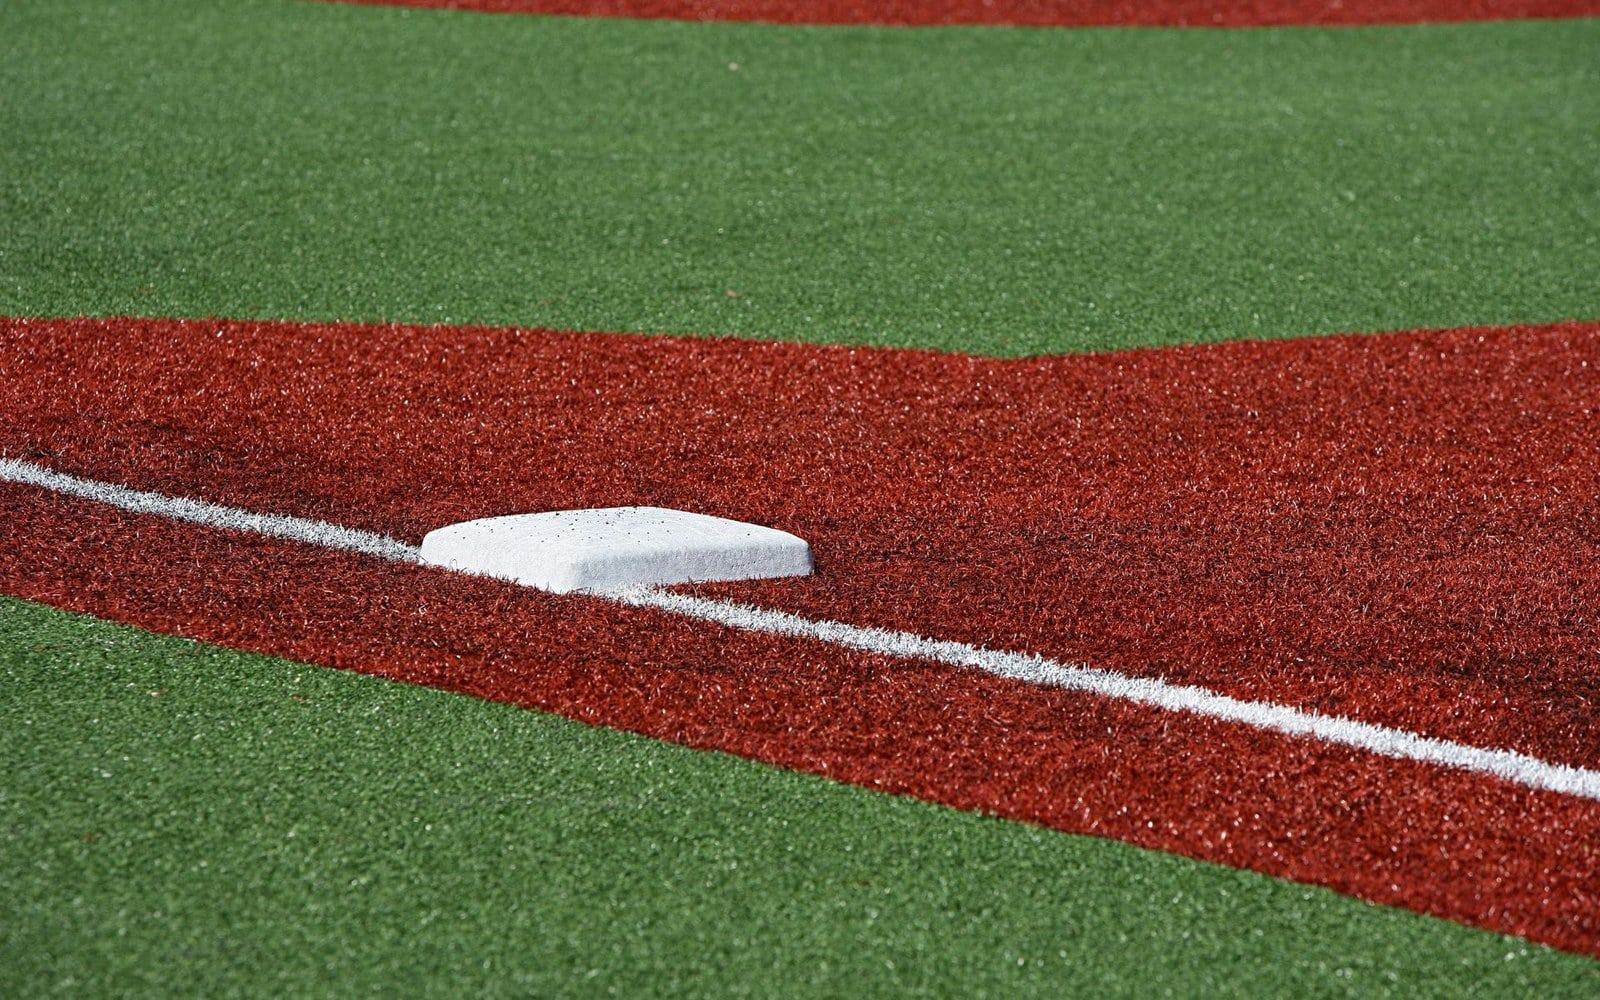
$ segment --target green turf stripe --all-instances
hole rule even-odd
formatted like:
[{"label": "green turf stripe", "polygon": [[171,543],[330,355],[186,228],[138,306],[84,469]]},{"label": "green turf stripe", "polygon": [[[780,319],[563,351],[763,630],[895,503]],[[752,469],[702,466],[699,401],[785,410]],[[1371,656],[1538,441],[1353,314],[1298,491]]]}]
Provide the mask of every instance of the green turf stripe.
[{"label": "green turf stripe", "polygon": [[1252,336],[1597,316],[1600,232],[1600,20],[1325,30],[823,29],[497,17],[252,0],[122,3],[27,0],[0,8],[0,313],[106,313],[510,323],[921,345],[1010,354]]},{"label": "green turf stripe", "polygon": [[70,983],[80,993],[308,995],[329,990],[418,995],[493,993],[871,995],[891,990],[991,995],[1217,994],[1590,995],[1600,986],[1600,963],[1289,883],[1090,838],[1060,835],[449,694],[159,636],[0,598],[0,839],[0,994],[41,995]]}]

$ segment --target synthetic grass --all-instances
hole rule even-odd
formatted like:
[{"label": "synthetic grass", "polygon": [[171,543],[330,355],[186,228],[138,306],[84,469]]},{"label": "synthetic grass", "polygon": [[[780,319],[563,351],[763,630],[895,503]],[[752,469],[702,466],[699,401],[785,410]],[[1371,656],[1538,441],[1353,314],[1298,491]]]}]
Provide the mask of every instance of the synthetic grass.
[{"label": "synthetic grass", "polygon": [[1096,840],[1053,834],[457,696],[161,637],[0,597],[0,749],[9,766],[0,801],[0,985],[8,994],[81,993],[309,995],[328,992],[796,995],[944,992],[957,983],[963,995],[1523,995],[1590,996],[1600,982],[1595,962],[1313,889]]},{"label": "synthetic grass", "polygon": [[1595,317],[1600,136],[1591,112],[1600,90],[1600,21],[1241,31],[814,28],[557,19],[277,2],[128,4],[48,1],[0,7],[0,313],[174,315],[482,322],[918,345],[1007,354],[1318,332]]},{"label": "synthetic grass", "polygon": [[[500,19],[258,3],[70,4],[0,5],[0,312],[192,314],[491,321],[901,343],[1012,353],[1339,329],[1594,316],[1597,22],[1344,32],[843,32]],[[172,732],[145,715],[114,722],[102,690],[69,680],[36,706],[33,688],[8,685],[0,736],[13,777],[0,784],[7,811],[26,793],[39,823],[92,822],[33,852],[55,827],[3,820],[8,905],[0,933],[2,987],[94,982],[92,966],[153,993],[198,992],[239,968],[270,992],[308,992],[361,979],[408,991],[406,964],[438,970],[447,993],[469,972],[509,990],[502,972],[544,959],[556,977],[691,961],[693,968],[640,976],[658,990],[792,992],[796,981],[856,992],[902,986],[981,982],[996,951],[946,947],[956,927],[1004,953],[1016,927],[1042,927],[1019,956],[1044,993],[1086,968],[1085,991],[1218,992],[1417,991],[1532,993],[1594,992],[1593,964],[1554,982],[1516,982],[1523,960],[1494,966],[1498,940],[1448,927],[1445,938],[1358,937],[1344,914],[1306,924],[1304,891],[1254,878],[1242,944],[1223,935],[1237,909],[1161,907],[1168,886],[1146,877],[1111,904],[1091,876],[1065,886],[1052,872],[1083,872],[1027,840],[1007,853],[890,825],[903,842],[867,859],[934,880],[883,913],[925,935],[909,945],[866,917],[872,868],[828,868],[802,885],[841,882],[857,892],[806,931],[755,919],[802,906],[742,873],[772,870],[828,833],[823,818],[781,833],[770,798],[717,817],[677,810],[675,827],[602,825],[624,874],[596,877],[589,828],[560,817],[530,846],[514,809],[456,821],[489,832],[490,855],[451,860],[470,837],[439,845],[394,817],[448,800],[496,801],[526,762],[471,760],[431,708],[405,727],[362,717],[370,688],[328,681],[321,743],[276,716],[280,743],[260,736],[261,689],[213,690]],[[119,804],[73,802],[70,778],[46,773],[64,747],[118,761],[92,734],[117,726],[124,746],[172,737],[162,753],[130,759],[171,763]],[[101,625],[61,625],[46,642],[0,618],[0,656],[56,670],[34,645],[101,646]],[[564,782],[587,807],[592,782],[653,807],[694,784],[633,786],[628,755]],[[141,816],[112,858],[72,841],[119,812]],[[747,825],[764,834],[763,855],[731,857],[720,834]],[[384,735],[379,776],[333,752]],[[326,837],[302,856],[284,845],[301,810]],[[195,754],[218,731],[246,735],[239,758]],[[334,840],[356,801],[369,808],[356,846]],[[698,882],[673,880],[690,848],[714,864]],[[460,933],[435,948],[416,931],[432,915]],[[1083,936],[1071,905],[1113,915]],[[46,712],[83,710],[29,744]],[[993,857],[1019,862],[1024,879],[995,881]],[[1016,907],[1037,903],[1056,924],[1029,924]],[[190,603],[217,595],[194,566]],[[537,860],[552,855],[572,866],[552,882]],[[1109,974],[1093,963],[1121,949],[1129,960]],[[1014,829],[959,816],[963,832]],[[428,791],[383,795],[419,774]],[[644,868],[650,834],[667,865]],[[210,445],[170,439],[201,461]],[[474,784],[440,759],[488,774]],[[281,768],[263,787],[250,770]],[[252,794],[275,809],[260,823]]]}]

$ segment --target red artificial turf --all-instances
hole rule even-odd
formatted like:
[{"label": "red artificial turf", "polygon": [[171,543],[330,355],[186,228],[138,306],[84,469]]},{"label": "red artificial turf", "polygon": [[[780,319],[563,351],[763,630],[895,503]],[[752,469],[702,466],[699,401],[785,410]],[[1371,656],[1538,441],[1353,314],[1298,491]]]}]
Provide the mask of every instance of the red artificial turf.
[{"label": "red artificial turf", "polygon": [[790,529],[813,541],[822,571],[813,581],[725,585],[708,591],[787,610],[1105,666],[1592,767],[1600,766],[1600,673],[1595,666],[1600,600],[1600,443],[1592,432],[1600,389],[1600,324],[1344,337],[1009,361],[920,352],[534,331],[142,320],[0,320],[0,448],[91,477],[385,531],[412,540],[443,523],[500,513],[640,503],[689,508]]},{"label": "red artificial turf", "polygon": [[1519,788],[1496,780],[997,678],[979,672],[890,660],[812,643],[739,633],[675,617],[302,546],[163,521],[0,483],[9,533],[0,557],[0,590],[162,631],[512,702],[696,747],[721,750],[869,787],[1293,878],[1572,950],[1600,955],[1600,851],[1594,843],[1600,803]]},{"label": "red artificial turf", "polygon": [[[533,331],[156,320],[0,320],[0,452],[93,478],[389,532],[413,541],[443,522],[516,511],[653,502],[772,524],[811,539],[819,560],[815,579],[705,588],[764,606],[1088,662],[1591,767],[1600,763],[1596,613],[1600,600],[1600,448],[1592,432],[1600,382],[1600,323],[1350,337],[1009,361],[915,352]],[[0,486],[10,536],[0,555],[0,590],[167,631],[462,690],[928,798],[1268,871],[1600,954],[1600,852],[1589,846],[1600,804],[1516,789],[1500,782],[933,666],[899,663],[801,642],[746,636],[659,615],[126,515],[24,487]]]},{"label": "red artificial turf", "polygon": [[1208,0],[884,0],[876,3],[864,0],[345,0],[349,2],[506,13],[810,24],[1100,26],[1187,26],[1240,27],[1286,25],[1341,25],[1586,17],[1600,15],[1600,4],[1592,0],[1252,0],[1227,4]]}]

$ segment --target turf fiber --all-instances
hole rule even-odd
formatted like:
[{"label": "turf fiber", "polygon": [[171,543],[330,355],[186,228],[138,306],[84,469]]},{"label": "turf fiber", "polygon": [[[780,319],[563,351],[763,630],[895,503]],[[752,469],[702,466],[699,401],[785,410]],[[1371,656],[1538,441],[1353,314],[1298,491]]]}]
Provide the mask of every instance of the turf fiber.
[{"label": "turf fiber", "polygon": [[1466,996],[1590,996],[1600,983],[1594,962],[1331,893],[1100,840],[1055,834],[467,698],[150,634],[0,597],[0,754],[11,763],[1,799],[0,989],[9,994],[314,995],[358,983],[368,993],[827,995],[942,991],[958,981],[965,996],[1223,994]]},{"label": "turf fiber", "polygon": [[[819,29],[514,18],[247,0],[231,4],[21,1],[0,7],[0,314],[193,316],[490,323],[900,345],[1015,355],[1341,331],[1597,318],[1600,21],[1248,32]],[[0,606],[0,743],[10,771],[0,786],[0,992],[317,994],[358,992],[931,993],[1593,995],[1595,962],[1247,873],[975,817],[453,696],[152,637],[6,600]]]},{"label": "turf fiber", "polygon": [[517,17],[282,2],[124,4],[50,1],[0,7],[0,213],[0,314],[105,314],[508,323],[592,330],[676,331],[1023,354],[1326,332],[1598,318],[1600,137],[1591,111],[1600,92],[1600,20],[1254,31],[813,28]]}]

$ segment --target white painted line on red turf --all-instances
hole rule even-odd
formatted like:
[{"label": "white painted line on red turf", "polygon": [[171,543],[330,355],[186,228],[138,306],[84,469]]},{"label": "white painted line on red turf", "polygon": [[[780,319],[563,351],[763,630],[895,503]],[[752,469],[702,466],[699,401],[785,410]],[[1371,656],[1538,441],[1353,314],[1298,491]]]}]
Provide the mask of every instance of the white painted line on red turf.
[{"label": "white painted line on red turf", "polygon": [[[1600,771],[1552,763],[1513,751],[1475,747],[1406,731],[1269,703],[1238,700],[1200,687],[1179,685],[1024,653],[998,651],[901,632],[805,618],[788,613],[647,588],[632,588],[593,596],[635,607],[654,609],[741,630],[810,640],[892,657],[974,668],[1005,678],[1086,692],[1112,699],[1230,722],[1287,736],[1315,739],[1397,759],[1417,761],[1487,775],[1529,788],[1600,801]],[[0,458],[0,479],[28,484],[142,513],[364,553],[402,562],[418,562],[418,549],[388,537],[313,520],[256,513],[66,476],[26,462]]]},{"label": "white painted line on red turf", "polygon": [[386,536],[316,520],[247,511],[200,501],[129,489],[122,486],[62,474],[25,461],[0,457],[0,479],[31,485],[132,511],[159,515],[169,519],[246,532],[371,555],[390,560],[416,562],[418,549]]},{"label": "white painted line on red turf", "polygon": [[1494,776],[1523,786],[1600,800],[1600,771],[1556,764],[1512,751],[1479,748],[1396,729],[1265,702],[1243,701],[1196,686],[1178,685],[1030,654],[994,650],[901,632],[809,619],[788,613],[647,588],[636,588],[607,595],[631,606],[652,608],[748,631],[807,639],[872,653],[978,669],[1005,678],[1080,691],[1147,706],[1190,713],[1295,737],[1309,737],[1394,758],[1420,761]]}]

